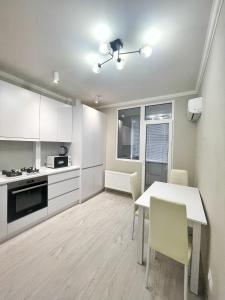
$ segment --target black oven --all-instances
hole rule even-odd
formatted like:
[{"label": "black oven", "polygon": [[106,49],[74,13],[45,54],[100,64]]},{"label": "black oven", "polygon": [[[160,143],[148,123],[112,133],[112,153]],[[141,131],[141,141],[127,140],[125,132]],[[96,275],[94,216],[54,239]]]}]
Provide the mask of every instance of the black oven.
[{"label": "black oven", "polygon": [[36,178],[17,181],[8,184],[8,212],[7,219],[9,223],[43,208],[48,206],[48,185],[47,176],[42,176]]}]

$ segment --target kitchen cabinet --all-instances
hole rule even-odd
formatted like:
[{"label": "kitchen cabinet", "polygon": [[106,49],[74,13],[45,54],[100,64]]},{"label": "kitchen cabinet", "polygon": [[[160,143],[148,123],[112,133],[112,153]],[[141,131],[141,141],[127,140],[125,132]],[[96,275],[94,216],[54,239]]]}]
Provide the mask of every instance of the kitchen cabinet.
[{"label": "kitchen cabinet", "polygon": [[81,166],[81,202],[89,198],[103,189],[104,185],[103,183],[104,171],[105,149],[105,115],[101,112],[95,109],[88,106],[77,103],[74,107],[74,113],[73,111],[75,117],[73,121],[73,141],[71,153],[72,155],[72,161],[76,164]]},{"label": "kitchen cabinet", "polygon": [[0,186],[0,239],[4,238],[7,234],[7,185],[4,185]]},{"label": "kitchen cabinet", "polygon": [[92,196],[103,190],[104,186],[104,169],[103,165],[99,165],[101,166],[90,167],[92,168],[83,169],[81,174],[81,178],[82,186],[81,184],[82,190],[82,201],[84,201],[91,197]]},{"label": "kitchen cabinet", "polygon": [[45,96],[41,96],[40,117],[40,141],[61,142],[72,142],[72,106],[68,104],[62,103],[53,99],[49,98]]},{"label": "kitchen cabinet", "polygon": [[82,122],[82,163],[81,161],[82,168],[85,168],[98,165],[103,163],[104,159],[104,149],[105,127],[105,118],[104,114],[90,107],[83,105]]},{"label": "kitchen cabinet", "polygon": [[39,140],[39,117],[40,95],[25,89],[3,81],[0,81],[0,139],[25,140]]},{"label": "kitchen cabinet", "polygon": [[69,142],[69,144],[72,140],[72,106],[68,104],[58,102],[58,133],[57,140],[61,142]]},{"label": "kitchen cabinet", "polygon": [[80,196],[80,170],[72,170],[74,171],[70,171],[52,175],[48,176],[48,215],[51,215],[59,212],[62,210],[66,209],[66,208],[79,202]]},{"label": "kitchen cabinet", "polygon": [[58,131],[58,103],[57,101],[47,97],[43,96],[41,96],[40,115],[40,140],[43,141],[57,141]]}]

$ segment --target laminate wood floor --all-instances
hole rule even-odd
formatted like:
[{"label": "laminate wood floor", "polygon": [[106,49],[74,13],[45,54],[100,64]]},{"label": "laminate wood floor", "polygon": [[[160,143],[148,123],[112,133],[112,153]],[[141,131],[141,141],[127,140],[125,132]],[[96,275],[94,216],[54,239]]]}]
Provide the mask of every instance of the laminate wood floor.
[{"label": "laminate wood floor", "polygon": [[[80,205],[76,206],[44,222],[8,241],[0,246],[0,299],[15,300],[29,299],[46,300],[89,300],[121,300],[143,300],[147,299],[162,300],[183,300],[183,270],[182,266],[163,257],[158,255],[155,261],[151,263],[151,274],[155,276],[151,280],[151,287],[149,291],[144,286],[145,266],[138,265],[136,261],[136,240],[131,241],[132,205],[132,200],[127,196],[109,192],[104,192]],[[201,299],[191,294],[189,300]]]}]

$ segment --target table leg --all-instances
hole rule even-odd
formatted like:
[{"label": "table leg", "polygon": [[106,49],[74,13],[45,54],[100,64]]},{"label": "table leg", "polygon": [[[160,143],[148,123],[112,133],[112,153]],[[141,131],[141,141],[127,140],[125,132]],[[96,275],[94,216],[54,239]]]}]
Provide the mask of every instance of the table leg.
[{"label": "table leg", "polygon": [[137,256],[138,254],[137,260],[139,264],[143,264],[143,259],[144,241],[144,209],[143,207],[139,207],[138,214],[138,226],[137,243]]},{"label": "table leg", "polygon": [[200,258],[200,254],[201,234],[201,224],[197,223],[194,223],[193,226],[193,231],[192,248],[193,246],[192,253],[192,257],[191,274],[190,285],[190,289],[194,294],[198,295],[199,279],[199,272]]}]

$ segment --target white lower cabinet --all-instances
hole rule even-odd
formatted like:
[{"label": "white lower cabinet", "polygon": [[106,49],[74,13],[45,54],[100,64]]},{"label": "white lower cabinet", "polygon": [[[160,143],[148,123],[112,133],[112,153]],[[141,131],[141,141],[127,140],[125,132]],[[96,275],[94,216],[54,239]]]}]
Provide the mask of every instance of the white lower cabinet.
[{"label": "white lower cabinet", "polygon": [[0,239],[5,237],[7,234],[7,185],[4,185],[0,186]]},{"label": "white lower cabinet", "polygon": [[75,171],[66,172],[53,175],[49,176],[48,179],[48,215],[51,215],[61,211],[74,204],[78,203],[80,198],[80,171],[78,170],[73,170]]},{"label": "white lower cabinet", "polygon": [[48,205],[48,215],[54,214],[63,210],[70,206],[79,202],[80,195],[80,191],[78,188],[77,190],[70,192],[67,193],[53,199],[49,200]]},{"label": "white lower cabinet", "polygon": [[104,170],[103,165],[99,165],[101,166],[96,166],[84,169],[82,171],[81,180],[82,194],[81,198],[83,202],[84,201],[89,198],[93,195],[96,194],[102,190],[103,190],[104,186]]}]

